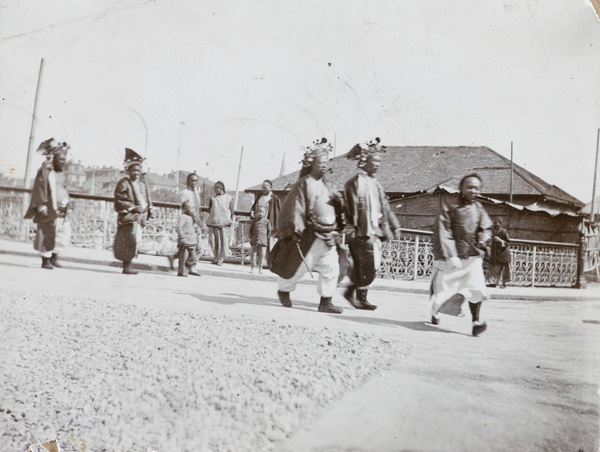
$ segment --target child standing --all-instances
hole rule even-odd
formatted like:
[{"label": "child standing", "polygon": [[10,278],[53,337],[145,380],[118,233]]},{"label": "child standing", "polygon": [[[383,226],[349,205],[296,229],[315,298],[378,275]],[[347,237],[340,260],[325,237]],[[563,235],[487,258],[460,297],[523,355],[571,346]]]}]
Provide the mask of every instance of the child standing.
[{"label": "child standing", "polygon": [[250,226],[250,241],[252,249],[251,252],[251,268],[250,273],[254,273],[255,266],[258,265],[258,273],[262,274],[263,263],[265,258],[268,241],[271,231],[270,221],[266,217],[266,210],[265,206],[260,206],[256,211],[255,217],[253,219]]}]

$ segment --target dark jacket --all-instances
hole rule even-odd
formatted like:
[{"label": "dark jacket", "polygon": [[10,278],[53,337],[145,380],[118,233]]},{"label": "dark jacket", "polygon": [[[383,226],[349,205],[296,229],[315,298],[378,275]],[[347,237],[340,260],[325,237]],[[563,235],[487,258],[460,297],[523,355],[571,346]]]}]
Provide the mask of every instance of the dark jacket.
[{"label": "dark jacket", "polygon": [[[348,223],[356,228],[356,236],[361,237],[367,237],[369,229],[369,216],[370,212],[369,207],[369,198],[367,193],[363,191],[359,192],[359,173],[351,178],[346,182],[344,194],[347,213],[346,219]],[[400,227],[398,220],[391,210],[388,200],[382,185],[375,179],[380,203],[382,216],[379,223],[379,227],[380,231],[376,231],[376,235],[385,241],[393,238],[393,232]]]},{"label": "dark jacket", "polygon": [[[29,207],[24,217],[26,219],[33,219],[34,223],[43,222],[51,222],[56,220],[60,216],[64,216],[65,211],[57,212],[59,211],[54,210],[51,195],[51,191],[49,181],[49,175],[52,170],[52,162],[45,162],[40,168],[35,179]],[[47,207],[47,215],[41,215],[38,211],[38,207],[45,206]]]},{"label": "dark jacket", "polygon": [[141,213],[132,213],[131,210],[133,207],[142,205],[141,200],[136,199],[131,179],[127,176],[118,181],[115,189],[114,200],[114,208],[118,215],[118,224],[120,225],[138,222],[143,226],[145,225],[148,217],[150,206],[150,201],[147,190],[146,185],[142,182],[139,184],[140,190],[145,199],[146,205],[146,209]]},{"label": "dark jacket", "polygon": [[511,262],[510,245],[510,239],[507,232],[505,228],[500,228],[497,230],[493,230],[493,236],[491,242],[491,249],[490,264],[507,264]]},{"label": "dark jacket", "polygon": [[473,256],[485,256],[484,246],[489,246],[492,223],[486,211],[478,200],[468,204],[461,198],[456,202],[443,203],[438,219],[434,228],[433,247],[433,252],[435,260],[445,260],[457,256],[463,259]]}]

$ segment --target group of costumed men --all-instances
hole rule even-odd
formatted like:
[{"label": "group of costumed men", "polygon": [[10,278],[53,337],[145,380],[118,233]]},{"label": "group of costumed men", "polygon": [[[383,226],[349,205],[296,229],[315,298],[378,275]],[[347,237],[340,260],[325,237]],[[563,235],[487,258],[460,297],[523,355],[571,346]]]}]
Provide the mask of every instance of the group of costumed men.
[{"label": "group of costumed men", "polygon": [[[266,246],[270,271],[277,273],[278,299],[284,307],[293,307],[290,293],[295,290],[297,282],[307,273],[318,272],[319,312],[341,314],[343,309],[333,304],[332,299],[339,281],[346,275],[351,280],[344,292],[344,297],[355,309],[374,310],[378,307],[368,300],[367,295],[380,264],[382,243],[400,234],[400,226],[390,207],[385,191],[375,176],[382,162],[382,155],[386,149],[378,139],[353,146],[347,157],[358,162],[358,172],[345,183],[344,192],[336,192],[328,182],[330,145],[324,137],[306,148],[298,181],[292,186],[283,203],[272,191],[272,181],[263,182],[262,193],[250,210],[254,222],[264,221],[276,227]],[[487,324],[480,320],[481,303],[488,298],[483,270],[483,257],[489,248],[492,222],[478,199],[483,181],[477,173],[471,173],[460,180],[458,200],[444,203],[434,229],[433,248],[434,260],[430,297],[432,325],[440,324],[440,314],[462,315],[462,308],[467,302],[472,316],[472,333],[475,337],[487,329]],[[42,143],[39,149],[47,158],[36,176],[30,205],[25,218],[32,218],[38,226],[34,245],[41,255],[43,268],[61,267],[56,258],[70,241],[70,227],[66,216],[70,203],[62,173],[69,145],[51,139]],[[148,187],[141,177],[143,158],[133,150],[126,148],[124,167],[126,174],[116,185],[114,204],[118,216],[114,247],[114,256],[123,262],[123,274],[137,274],[131,264],[138,252],[142,230],[152,213]],[[196,190],[198,176],[194,172],[187,178],[187,189],[181,193],[182,213],[179,226],[179,276],[199,275],[195,270],[200,217],[200,203]],[[233,217],[233,207],[222,183],[217,181],[211,202],[208,225],[213,239],[215,263],[221,265],[226,254],[227,236],[224,230],[230,225]]]},{"label": "group of costumed men", "polygon": [[[382,243],[400,234],[400,224],[390,208],[384,189],[375,176],[381,164],[385,149],[378,138],[373,141],[355,145],[346,157],[358,161],[358,172],[346,182],[343,193],[336,193],[327,180],[329,153],[333,150],[325,138],[316,142],[306,149],[299,179],[292,187],[282,206],[277,233],[278,241],[271,252],[270,269],[278,275],[278,299],[285,308],[293,305],[290,295],[301,277],[314,271],[318,273],[319,312],[340,314],[344,310],[333,304],[332,299],[339,281],[347,275],[351,282],[344,292],[344,297],[355,309],[374,310],[378,307],[368,300],[367,295],[380,264]],[[472,317],[472,335],[477,336],[487,329],[487,323],[480,321],[481,302],[488,298],[483,268],[483,257],[489,244],[492,223],[484,208],[477,200],[482,184],[481,177],[474,173],[461,178],[458,201],[445,203],[434,228],[434,268],[430,291],[431,323],[439,325],[441,313],[456,316],[461,315],[464,302],[468,303]],[[345,264],[346,244],[351,257],[349,266]]]}]

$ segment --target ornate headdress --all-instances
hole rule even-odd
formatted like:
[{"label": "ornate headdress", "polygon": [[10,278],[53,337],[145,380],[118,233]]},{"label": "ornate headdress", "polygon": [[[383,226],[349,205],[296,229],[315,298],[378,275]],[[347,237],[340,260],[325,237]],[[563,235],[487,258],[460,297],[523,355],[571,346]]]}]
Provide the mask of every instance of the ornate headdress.
[{"label": "ornate headdress", "polygon": [[145,158],[141,157],[138,153],[129,148],[125,148],[125,152],[124,169],[127,171],[131,166],[136,165],[141,165],[145,160]]},{"label": "ornate headdress", "polygon": [[332,145],[328,142],[326,138],[322,138],[322,139],[314,141],[311,145],[306,147],[302,162],[303,168],[307,168],[310,167],[317,156],[324,153],[329,157],[329,153],[333,151]]},{"label": "ornate headdress", "polygon": [[71,149],[69,145],[65,142],[59,142],[53,138],[43,141],[39,146],[37,150],[49,160],[56,154],[63,153],[67,153]]},{"label": "ornate headdress", "polygon": [[382,145],[379,137],[376,137],[374,141],[364,142],[356,145],[348,152],[347,157],[349,159],[358,161],[358,166],[363,167],[366,163],[369,157],[376,154],[386,152],[386,147]]}]

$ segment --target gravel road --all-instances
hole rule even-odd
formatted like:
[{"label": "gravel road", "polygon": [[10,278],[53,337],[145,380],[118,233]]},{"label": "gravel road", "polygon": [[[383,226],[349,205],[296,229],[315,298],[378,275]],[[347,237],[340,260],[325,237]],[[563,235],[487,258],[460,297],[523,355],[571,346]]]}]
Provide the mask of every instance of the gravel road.
[{"label": "gravel road", "polygon": [[269,451],[273,445],[313,419],[334,400],[407,356],[409,347],[370,335],[252,320],[161,311],[83,298],[43,295],[21,291],[2,291],[0,297],[0,451],[23,451],[31,444],[57,438],[64,451]]}]

